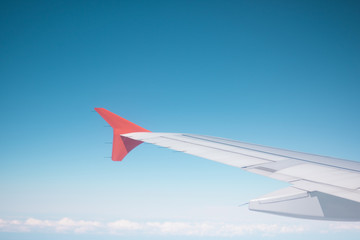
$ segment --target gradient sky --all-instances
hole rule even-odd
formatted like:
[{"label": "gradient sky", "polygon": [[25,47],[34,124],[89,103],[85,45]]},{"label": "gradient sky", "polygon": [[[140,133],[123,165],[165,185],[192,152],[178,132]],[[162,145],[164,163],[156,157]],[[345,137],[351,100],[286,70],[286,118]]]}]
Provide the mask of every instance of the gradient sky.
[{"label": "gradient sky", "polygon": [[93,1],[14,1],[0,2],[0,95],[2,106],[0,122],[1,135],[0,168],[0,239],[7,239],[184,239],[227,239],[231,238],[258,239],[264,237],[280,239],[302,239],[315,236],[319,239],[357,239],[360,232],[359,223],[338,223],[293,219],[252,212],[238,205],[287,185],[283,183],[217,163],[149,145],[143,144],[130,153],[123,162],[113,162],[108,158],[111,154],[112,130],[92,108],[103,107],[151,131],[197,133],[360,161],[360,3],[356,1]]}]

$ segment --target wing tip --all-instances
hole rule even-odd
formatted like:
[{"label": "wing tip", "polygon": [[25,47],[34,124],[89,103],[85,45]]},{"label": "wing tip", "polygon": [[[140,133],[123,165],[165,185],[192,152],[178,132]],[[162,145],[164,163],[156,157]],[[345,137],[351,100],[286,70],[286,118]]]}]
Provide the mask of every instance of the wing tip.
[{"label": "wing tip", "polygon": [[150,131],[135,124],[111,112],[104,108],[93,108],[113,129],[113,142],[112,161],[120,161],[134,148],[138,145],[142,143],[141,141],[130,140],[126,138],[119,135],[128,133],[137,132],[150,132]]}]

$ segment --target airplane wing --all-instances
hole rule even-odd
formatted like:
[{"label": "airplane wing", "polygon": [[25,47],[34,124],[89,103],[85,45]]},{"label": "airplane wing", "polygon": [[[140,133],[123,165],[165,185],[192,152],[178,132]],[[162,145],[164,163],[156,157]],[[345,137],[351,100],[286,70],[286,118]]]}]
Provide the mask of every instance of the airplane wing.
[{"label": "airplane wing", "polygon": [[216,137],[182,133],[159,133],[151,132],[132,123],[102,108],[94,108],[114,129],[113,154],[111,158],[115,161],[120,161],[136,146],[144,142],[171,149],[237,167],[247,171],[283,181],[288,182],[290,186],[250,201],[249,206],[250,210],[263,212],[292,217],[312,219],[343,221],[360,221],[360,163],[352,161],[304,153],[253,144]]}]

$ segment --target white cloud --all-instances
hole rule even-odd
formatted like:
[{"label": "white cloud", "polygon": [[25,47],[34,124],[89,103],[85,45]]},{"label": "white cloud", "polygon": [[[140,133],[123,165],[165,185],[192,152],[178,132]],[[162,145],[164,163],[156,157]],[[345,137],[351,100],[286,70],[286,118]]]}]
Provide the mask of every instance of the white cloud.
[{"label": "white cloud", "polygon": [[0,231],[5,232],[27,232],[31,231],[38,232],[67,232],[84,233],[93,231],[98,229],[101,227],[101,223],[96,221],[82,221],[84,220],[77,221],[67,218],[63,218],[57,221],[53,220],[41,220],[33,218],[29,218],[23,221],[19,220],[8,220],[0,219]]},{"label": "white cloud", "polygon": [[117,230],[138,230],[142,228],[142,225],[136,222],[134,222],[126,220],[119,220],[117,221],[108,223],[107,225],[110,229]]},{"label": "white cloud", "polygon": [[228,237],[241,236],[255,234],[264,236],[284,234],[296,234],[306,232],[323,232],[346,231],[350,230],[355,231],[360,231],[360,223],[340,223],[322,224],[323,227],[308,225],[264,224],[240,224],[217,222],[194,222],[166,221],[162,222],[156,221],[143,222],[131,221],[123,219],[110,222],[75,220],[68,218],[64,218],[57,220],[44,220],[32,218],[22,220],[14,219],[8,220],[4,219],[0,219],[0,232],[43,232],[47,233],[51,232],[74,233],[80,234],[87,233],[125,235],[154,235],[165,236],[169,235],[174,236],[201,236]]},{"label": "white cloud", "polygon": [[32,218],[27,219],[24,223],[24,225],[32,226],[37,227],[49,227],[54,225],[55,223],[50,222],[52,221],[46,220],[40,220]]},{"label": "white cloud", "polygon": [[339,230],[359,230],[360,232],[360,223],[358,222],[346,223],[346,222],[344,223],[340,223],[332,224],[330,225],[332,229]]}]

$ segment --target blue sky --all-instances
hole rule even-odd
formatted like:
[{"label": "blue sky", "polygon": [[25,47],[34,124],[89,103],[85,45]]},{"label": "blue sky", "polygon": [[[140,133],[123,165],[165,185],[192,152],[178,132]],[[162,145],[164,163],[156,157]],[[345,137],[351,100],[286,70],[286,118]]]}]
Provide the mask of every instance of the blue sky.
[{"label": "blue sky", "polygon": [[[345,237],[355,240],[359,233],[360,225],[291,219],[250,212],[238,205],[287,185],[286,184],[206,160],[143,144],[133,151],[120,163],[110,161],[111,149],[112,130],[92,108],[103,107],[152,131],[199,133],[354,160],[360,160],[360,107],[360,4],[356,1],[1,1],[0,6],[0,97],[2,102],[0,169],[0,239],[96,239],[125,237],[130,239],[159,238],[182,239],[243,237],[251,240],[264,237],[301,239],[311,236],[326,239]],[[215,232],[222,227],[229,230],[224,233]]]}]

